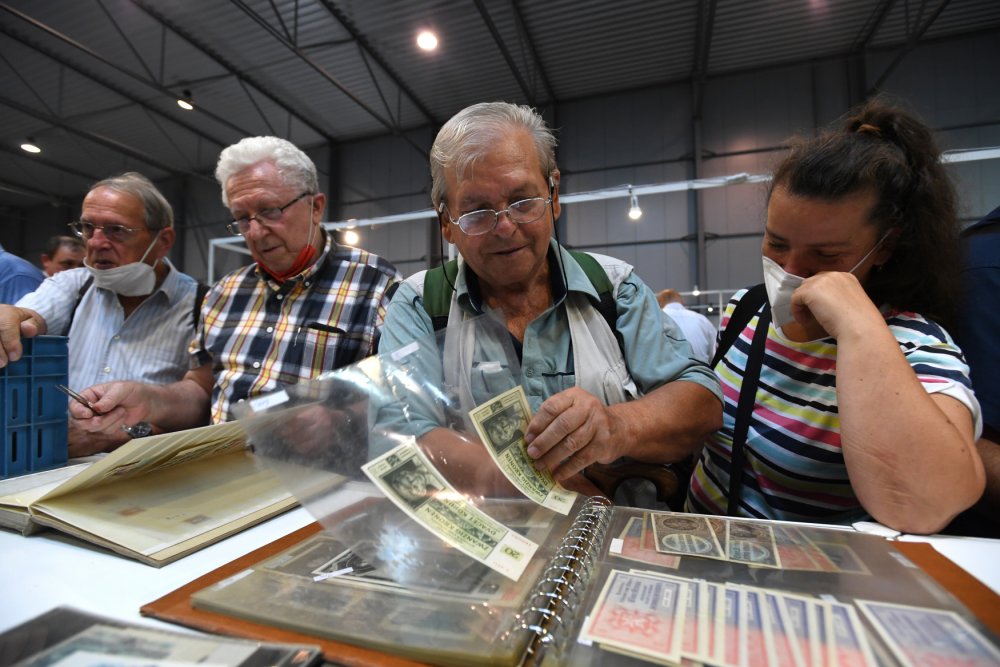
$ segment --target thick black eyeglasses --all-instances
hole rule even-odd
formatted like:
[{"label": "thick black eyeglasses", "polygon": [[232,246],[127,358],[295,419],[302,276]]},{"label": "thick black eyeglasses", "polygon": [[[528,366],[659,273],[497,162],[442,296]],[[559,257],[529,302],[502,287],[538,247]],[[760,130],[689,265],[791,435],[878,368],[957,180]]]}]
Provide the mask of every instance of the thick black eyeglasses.
[{"label": "thick black eyeglasses", "polygon": [[266,227],[281,220],[285,210],[303,198],[314,193],[306,191],[302,193],[284,205],[283,206],[263,209],[252,215],[242,217],[234,220],[227,224],[227,229],[234,235],[244,235],[249,229],[251,220],[255,220],[264,227]]},{"label": "thick black eyeglasses", "polygon": [[512,203],[507,208],[499,210],[487,209],[481,209],[472,211],[459,216],[457,220],[451,218],[446,205],[442,203],[442,210],[448,213],[450,222],[459,226],[465,234],[472,236],[485,234],[494,229],[498,222],[500,214],[506,213],[511,220],[518,224],[530,224],[540,219],[546,213],[546,208],[552,201],[552,197],[532,197]]},{"label": "thick black eyeglasses", "polygon": [[86,240],[90,240],[93,236],[96,230],[100,230],[108,241],[115,243],[121,243],[130,239],[132,234],[141,230],[141,228],[131,228],[120,224],[104,225],[96,225],[88,221],[83,220],[69,223],[68,225],[75,235]]}]

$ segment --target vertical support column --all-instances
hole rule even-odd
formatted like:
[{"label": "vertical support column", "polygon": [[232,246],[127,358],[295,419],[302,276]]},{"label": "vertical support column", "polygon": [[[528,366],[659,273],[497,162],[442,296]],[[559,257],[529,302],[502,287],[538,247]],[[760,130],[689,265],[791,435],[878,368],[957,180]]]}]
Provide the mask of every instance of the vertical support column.
[{"label": "vertical support column", "polygon": [[[694,208],[694,213],[696,245],[696,273],[697,285],[702,289],[708,288],[707,276],[707,260],[704,211],[702,198],[706,195],[701,191],[696,191],[692,200]],[[703,173],[702,123],[700,114],[693,119],[693,128],[694,174],[692,178],[701,178]]]}]

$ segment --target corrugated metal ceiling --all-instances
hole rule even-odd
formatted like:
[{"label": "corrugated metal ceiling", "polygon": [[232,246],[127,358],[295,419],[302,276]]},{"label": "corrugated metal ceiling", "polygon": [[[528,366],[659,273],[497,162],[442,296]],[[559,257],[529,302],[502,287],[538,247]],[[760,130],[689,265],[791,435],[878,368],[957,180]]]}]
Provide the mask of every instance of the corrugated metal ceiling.
[{"label": "corrugated metal ceiling", "polygon": [[[545,107],[557,102],[659,84],[828,57],[861,54],[870,49],[903,49],[907,44],[1000,27],[1000,2],[987,0],[707,0],[685,2],[637,0],[414,0],[404,3],[385,0],[231,0],[227,2],[170,2],[151,0],[0,0],[0,150],[0,206],[18,208],[56,200],[74,206],[90,181],[124,169],[138,169],[154,178],[180,173],[208,179],[220,148],[248,134],[278,133],[305,147],[385,134],[413,142],[406,130],[439,124],[464,105],[488,99],[507,99]],[[414,46],[415,32],[424,26],[439,32],[442,47],[431,55]],[[16,148],[29,135],[45,146],[42,156],[27,157]],[[192,91],[196,112],[180,111],[173,99],[184,90]]]}]

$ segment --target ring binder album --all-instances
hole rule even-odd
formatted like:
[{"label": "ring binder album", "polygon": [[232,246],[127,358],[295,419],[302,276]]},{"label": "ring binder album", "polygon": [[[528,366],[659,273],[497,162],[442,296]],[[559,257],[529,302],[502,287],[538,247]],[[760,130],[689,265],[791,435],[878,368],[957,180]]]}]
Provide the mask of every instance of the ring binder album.
[{"label": "ring binder album", "polygon": [[[529,605],[518,616],[518,622],[514,631],[527,630],[530,634],[525,651],[523,665],[528,666],[538,664],[547,645],[559,642],[559,633],[563,632],[562,641],[568,641],[568,628],[562,617],[574,611],[593,571],[610,522],[612,503],[602,496],[587,499],[556,552],[551,563],[543,572],[539,584],[529,597]],[[543,607],[535,606],[536,598],[542,598]]]},{"label": "ring binder album", "polygon": [[[367,666],[378,653],[436,665],[556,665],[620,667],[650,662],[676,664],[683,659],[740,667],[750,632],[746,610],[754,610],[758,628],[765,609],[777,609],[773,627],[791,628],[785,601],[794,599],[809,619],[807,649],[834,665],[834,649],[844,651],[827,620],[847,618],[884,665],[898,664],[886,642],[862,623],[857,600],[948,612],[948,621],[985,637],[983,647],[998,642],[960,603],[878,537],[839,530],[684,514],[656,513],[613,505],[607,498],[578,495],[566,516],[529,498],[507,481],[462,413],[510,390],[519,378],[516,359],[498,357],[493,325],[471,320],[454,354],[493,363],[472,382],[449,381],[440,361],[445,346],[440,338],[381,354],[281,393],[248,401],[240,420],[261,462],[276,474],[325,529],[283,548],[244,561],[188,593],[193,615],[217,630],[275,628],[366,650],[363,658],[331,648],[330,661]],[[488,562],[504,533],[536,546],[531,552],[505,554],[522,566],[513,576]],[[343,489],[365,490],[371,499],[345,507]],[[349,480],[344,486],[323,484],[322,475]],[[385,473],[372,473],[371,462],[386,462]],[[829,646],[814,644],[820,635],[830,638]]]}]

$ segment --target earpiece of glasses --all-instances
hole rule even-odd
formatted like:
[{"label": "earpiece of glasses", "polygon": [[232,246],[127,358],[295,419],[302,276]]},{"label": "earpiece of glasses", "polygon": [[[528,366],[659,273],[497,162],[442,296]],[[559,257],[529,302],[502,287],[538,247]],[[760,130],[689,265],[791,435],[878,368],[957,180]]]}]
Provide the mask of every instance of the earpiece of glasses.
[{"label": "earpiece of glasses", "polygon": [[546,208],[552,200],[551,198],[533,197],[512,203],[507,208],[499,210],[483,209],[472,211],[459,216],[457,220],[452,218],[445,204],[441,204],[442,211],[447,212],[451,223],[459,225],[463,232],[471,236],[480,235],[490,232],[498,223],[500,214],[506,213],[511,220],[518,224],[528,224],[537,221],[545,214]]},{"label": "earpiece of glasses", "polygon": [[262,226],[267,227],[269,223],[276,223],[282,219],[285,210],[303,198],[314,193],[306,191],[302,193],[283,206],[262,209],[255,214],[246,216],[233,220],[227,224],[227,229],[234,235],[244,235],[249,229],[251,220],[255,220]]},{"label": "earpiece of glasses", "polygon": [[91,239],[96,231],[100,230],[109,241],[119,243],[126,241],[136,232],[141,230],[137,228],[132,228],[122,225],[117,224],[109,225],[96,225],[87,221],[78,221],[67,224],[75,235],[86,240]]}]

